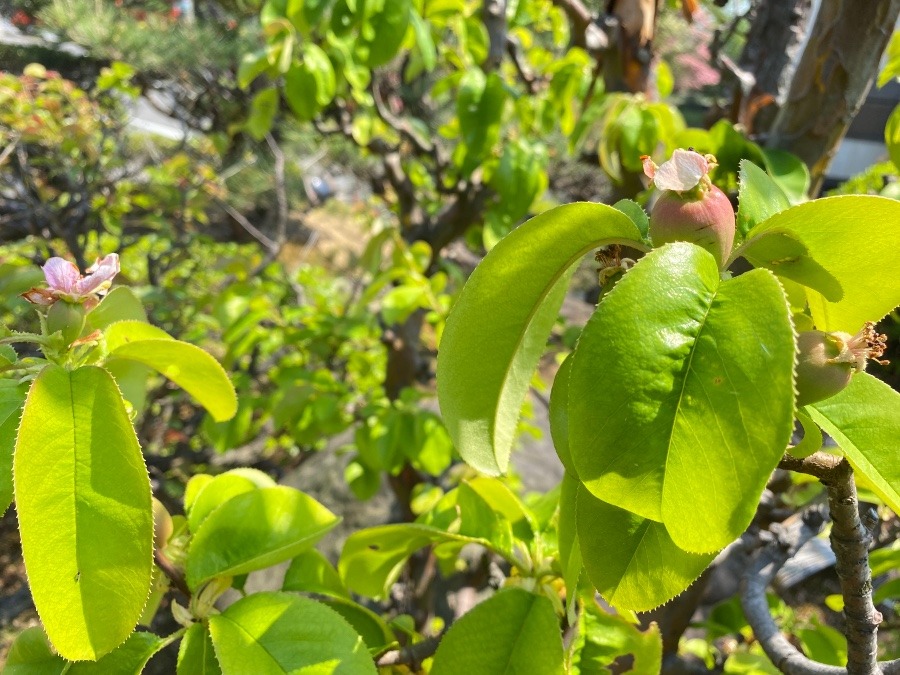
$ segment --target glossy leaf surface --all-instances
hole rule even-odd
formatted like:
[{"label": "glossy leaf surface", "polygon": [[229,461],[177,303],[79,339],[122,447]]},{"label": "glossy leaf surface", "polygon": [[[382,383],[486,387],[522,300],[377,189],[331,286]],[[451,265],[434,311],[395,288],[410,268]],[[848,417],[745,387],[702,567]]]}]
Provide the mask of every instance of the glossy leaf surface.
[{"label": "glossy leaf surface", "polygon": [[209,620],[210,630],[216,653],[224,675],[285,675],[289,673],[328,673],[332,675],[374,675],[376,671],[362,638],[334,611],[315,601],[285,593],[262,592],[243,598]]},{"label": "glossy leaf surface", "polygon": [[15,492],[25,563],[35,604],[50,639],[59,653],[70,660],[97,659],[123,642],[136,625],[150,590],[153,528],[149,479],[138,442],[113,377],[98,367],[85,367],[72,371],[47,365],[32,385],[25,407],[14,454]]},{"label": "glossy leaf surface", "polygon": [[217,576],[233,576],[264,568],[292,558],[311,547],[338,523],[340,519],[314,499],[303,493],[287,487],[280,486],[253,490],[233,497],[216,509],[202,522],[191,543],[186,570],[189,588],[196,589],[200,584]]},{"label": "glossy leaf surface", "polygon": [[898,442],[900,438],[900,393],[867,373],[854,373],[849,385],[835,396],[806,407],[810,417],[836,441],[855,470],[867,478],[878,495],[896,512],[900,512],[900,464],[897,460]]},{"label": "glossy leaf surface", "polygon": [[237,410],[237,398],[231,383],[221,365],[205,351],[193,345],[172,339],[166,335],[143,339],[144,334],[150,335],[152,331],[163,332],[148,325],[135,322],[121,322],[110,327],[107,337],[111,358],[137,362],[155,370],[179,386],[196,399],[218,422],[232,418]]},{"label": "glossy leaf surface", "polygon": [[663,524],[646,519],[597,499],[581,485],[577,491],[577,529],[585,570],[593,585],[607,601],[616,608],[638,611],[647,611],[665,603],[686,589],[703,571],[715,557],[715,553],[703,554],[688,553],[679,548],[672,540]]},{"label": "glossy leaf surface", "polygon": [[468,612],[455,623],[444,637],[434,657],[431,675],[511,675],[515,673],[540,673],[544,675],[560,675],[564,672],[562,643],[559,628],[559,623],[552,605],[548,599],[517,588],[510,588],[497,593]]},{"label": "glossy leaf surface", "polygon": [[752,254],[751,241],[775,234],[790,234],[803,244],[815,262],[836,279],[843,291],[842,298],[832,302],[820,292],[808,289],[807,293],[813,318],[819,330],[857,332],[865,321],[878,321],[900,303],[900,276],[895,271],[900,268],[900,230],[887,224],[900,222],[900,201],[874,196],[838,196],[808,202],[779,213],[753,228],[748,235],[748,254]]},{"label": "glossy leaf surface", "polygon": [[208,628],[200,623],[195,623],[188,628],[180,644],[177,661],[177,675],[221,675],[221,669],[216,658],[212,641]]},{"label": "glossy leaf surface", "polygon": [[657,248],[638,262],[605,298],[583,331],[574,355],[569,387],[569,445],[579,478],[593,494],[642,517],[663,522],[676,545],[686,550],[702,553],[722,549],[750,524],[764,486],[787,446],[793,426],[793,331],[783,290],[770,272],[758,270],[721,282],[714,258],[698,246],[681,243]]},{"label": "glossy leaf surface", "polygon": [[631,220],[622,213],[605,205],[581,203],[558,207],[525,223],[496,245],[470,277],[448,319],[439,352],[437,381],[441,408],[449,433],[464,460],[481,471],[494,476],[506,470],[520,410],[532,376],[562,302],[572,266],[591,249],[609,243],[639,242],[641,235]]}]

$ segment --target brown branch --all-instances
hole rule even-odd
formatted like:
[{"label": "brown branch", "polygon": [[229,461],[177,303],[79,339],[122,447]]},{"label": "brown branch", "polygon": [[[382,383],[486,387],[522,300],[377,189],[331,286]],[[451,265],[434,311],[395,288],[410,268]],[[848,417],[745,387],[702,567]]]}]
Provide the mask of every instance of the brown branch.
[{"label": "brown branch", "polygon": [[828,492],[829,507],[833,522],[830,541],[836,556],[836,569],[841,585],[844,602],[844,613],[848,646],[848,662],[847,671],[850,675],[877,673],[877,631],[883,615],[875,609],[872,598],[872,583],[868,555],[869,547],[872,539],[870,531],[861,522],[855,482],[852,467],[844,460],[835,469],[831,476],[821,479]]},{"label": "brown branch", "polygon": [[526,86],[527,89],[530,94],[536,94],[539,89],[538,79],[528,71],[522,58],[521,47],[517,39],[511,36],[507,36],[506,49],[515,68],[520,78]]},{"label": "brown branch", "polygon": [[482,21],[489,36],[489,48],[487,58],[482,68],[487,72],[495,71],[502,63],[507,44],[506,0],[484,0],[482,7]]},{"label": "brown branch", "polygon": [[278,244],[258,229],[243,215],[222,199],[214,197],[214,201],[246,231],[271,252],[278,250]]},{"label": "brown branch", "polygon": [[[846,673],[844,669],[815,662],[803,655],[781,632],[771,615],[765,591],[784,564],[810,539],[817,535],[824,524],[824,517],[820,510],[814,509],[806,512],[789,524],[773,524],[770,532],[760,532],[757,538],[745,533],[742,543],[749,559],[740,583],[740,597],[743,611],[757,639],[768,657],[777,668],[787,675],[842,675]],[[769,540],[760,547],[766,536]]]},{"label": "brown branch", "polygon": [[157,566],[178,590],[183,593],[186,597],[190,598],[192,594],[186,583],[184,575],[165,555],[166,554],[158,549],[154,548],[154,561]]},{"label": "brown branch", "polygon": [[587,7],[579,0],[553,0],[553,4],[562,9],[567,16],[571,25],[571,38],[574,45],[592,52],[604,51],[609,48],[609,38],[594,22],[595,17]]},{"label": "brown branch", "polygon": [[441,636],[435,637],[428,637],[419,642],[405,646],[397,650],[393,650],[386,653],[379,657],[376,663],[377,667],[384,667],[398,665],[408,665],[413,671],[418,671],[421,666],[421,662],[434,655],[440,643]]}]

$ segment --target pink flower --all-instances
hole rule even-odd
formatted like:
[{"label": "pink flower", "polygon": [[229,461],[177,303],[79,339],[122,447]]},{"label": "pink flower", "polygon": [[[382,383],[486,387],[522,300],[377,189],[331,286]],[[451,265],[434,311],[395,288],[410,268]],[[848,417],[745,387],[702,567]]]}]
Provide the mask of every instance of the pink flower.
[{"label": "pink flower", "polygon": [[681,193],[695,189],[708,174],[711,168],[708,158],[692,150],[676,149],[670,159],[657,167],[648,156],[642,157],[644,173],[650,178],[653,185],[660,190],[669,190]]},{"label": "pink flower", "polygon": [[111,285],[112,280],[120,270],[118,254],[112,253],[97,261],[83,276],[74,264],[60,257],[55,257],[48,260],[42,268],[48,288],[33,288],[22,294],[25,299],[34,304],[49,306],[61,298],[74,303],[87,304],[90,308],[98,303],[97,296],[105,293]]}]

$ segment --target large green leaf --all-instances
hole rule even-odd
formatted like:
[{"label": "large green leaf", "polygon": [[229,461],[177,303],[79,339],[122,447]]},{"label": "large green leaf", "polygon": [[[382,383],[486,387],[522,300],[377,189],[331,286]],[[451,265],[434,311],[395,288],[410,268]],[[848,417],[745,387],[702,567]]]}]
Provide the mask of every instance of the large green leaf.
[{"label": "large green leaf", "polygon": [[38,625],[26,629],[16,637],[8,652],[5,666],[2,671],[4,675],[61,675],[66,667],[66,661],[54,653],[43,630]]},{"label": "large green leaf", "polygon": [[611,243],[624,243],[641,248],[639,231],[628,217],[613,208],[598,204],[579,203],[559,207],[529,220],[496,245],[470,277],[448,319],[441,343],[438,361],[438,394],[447,429],[464,460],[485,474],[498,475],[506,470],[522,402],[559,310],[573,266],[591,249]]},{"label": "large green leaf", "polygon": [[375,675],[375,667],[362,638],[337,613],[320,603],[288,593],[262,592],[243,598],[220,613],[210,617],[209,625],[216,654],[224,675],[285,675],[289,673],[327,673],[331,675]]},{"label": "large green leaf", "polygon": [[725,547],[749,525],[769,476],[784,453],[793,427],[793,331],[784,292],[771,272],[759,269],[722,282],[713,256],[693,244],[679,243],[656,249],[639,261],[604,299],[582,333],[574,355],[569,385],[569,444],[579,478],[594,495],[645,518],[663,522],[676,545],[686,550],[705,553]]},{"label": "large green leaf", "polygon": [[[752,229],[744,253],[751,259],[758,241],[772,235],[787,235],[796,239],[804,246],[811,258],[836,280],[843,291],[842,298],[833,301],[811,288],[806,291],[815,325],[822,330],[856,333],[866,321],[878,321],[900,303],[900,275],[895,273],[900,267],[900,229],[890,225],[900,221],[900,201],[876,196],[838,196],[808,202],[778,213]],[[794,277],[795,281],[806,283],[803,279]]]},{"label": "large green leaf", "polygon": [[189,627],[182,639],[177,660],[177,675],[221,675],[222,672],[216,657],[208,627],[200,623],[195,623]]},{"label": "large green leaf", "polygon": [[431,675],[513,675],[517,673],[539,673],[543,675],[560,675],[564,673],[563,651],[559,623],[552,604],[548,599],[517,588],[511,588],[499,592],[467,613],[454,624],[442,640],[434,657]]},{"label": "large green leaf", "polygon": [[582,557],[588,578],[608,603],[620,609],[646,611],[661,605],[685,590],[703,571],[715,557],[715,553],[697,554],[684,551],[675,544],[663,524],[644,518],[597,499],[583,485],[577,489],[577,509],[576,522]]},{"label": "large green leaf", "polygon": [[135,632],[130,635],[126,641],[117,648],[96,662],[78,662],[72,664],[67,673],[73,675],[141,675],[148,661],[161,649],[170,642],[150,632]]},{"label": "large green leaf", "polygon": [[900,394],[886,384],[866,373],[855,373],[846,389],[832,397],[806,407],[809,416],[836,441],[855,470],[866,477],[874,490],[896,513],[900,513],[900,464],[897,460],[898,442],[900,438]]},{"label": "large green leaf", "polygon": [[71,660],[95,660],[125,641],[137,622],[149,593],[151,578],[153,526],[149,478],[135,433],[113,378],[103,369],[91,366],[69,371],[53,365],[46,367],[32,384],[22,417],[14,457],[15,492],[25,564],[36,607],[52,643],[62,656]]},{"label": "large green leaf", "polygon": [[200,526],[209,514],[235,496],[258,489],[256,485],[249,479],[245,477],[226,473],[215,477],[203,487],[192,502],[189,509],[186,504],[186,515],[190,531],[194,533],[198,532]]},{"label": "large green leaf", "polygon": [[449,542],[478,543],[489,547],[490,541],[448,533],[437,528],[415,523],[377,526],[352,533],[345,543],[338,565],[341,578],[348,588],[362,595],[377,598],[387,597],[408,558],[416,551],[429,545]]},{"label": "large green leaf", "polygon": [[568,398],[569,378],[574,354],[570,353],[561,364],[554,379],[549,404],[549,420],[551,436],[557,454],[567,473],[577,475],[569,448],[568,423]]},{"label": "large green leaf", "polygon": [[291,488],[279,486],[250,491],[233,497],[210,513],[199,527],[191,543],[186,568],[187,581],[190,588],[195,589],[205,582],[217,576],[233,576],[261,569],[292,558],[311,547],[341,520],[310,496]]},{"label": "large green leaf", "polygon": [[284,577],[282,590],[287,591],[312,593],[349,599],[349,594],[337,571],[322,553],[314,549],[311,549],[294,558]]},{"label": "large green leaf", "polygon": [[0,380],[0,516],[6,511],[13,499],[13,482],[12,471],[14,446],[22,408],[26,397],[27,387],[12,380]]},{"label": "large green leaf", "polygon": [[[133,321],[115,323],[107,332],[107,343],[110,349],[110,359],[134,361],[153,369],[172,381],[196,399],[211,415],[217,422],[232,418],[237,410],[237,398],[233,387],[224,370],[216,360],[202,349],[191,344],[175,340],[149,325]],[[156,337],[141,339],[147,331],[155,331]]]},{"label": "large green leaf", "polygon": [[900,104],[894,108],[888,119],[884,130],[885,142],[889,156],[897,169],[900,170]]}]

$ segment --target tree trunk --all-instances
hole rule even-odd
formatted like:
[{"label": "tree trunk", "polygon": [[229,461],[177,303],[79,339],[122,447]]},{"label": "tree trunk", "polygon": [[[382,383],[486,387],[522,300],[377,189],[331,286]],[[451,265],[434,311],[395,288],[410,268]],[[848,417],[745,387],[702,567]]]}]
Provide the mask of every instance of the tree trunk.
[{"label": "tree trunk", "polygon": [[[749,131],[758,133],[766,130],[771,124],[778,109],[786,99],[797,58],[812,12],[812,0],[760,0],[755,7],[751,26],[746,43],[737,64],[741,73],[747,73],[752,77],[740,77],[734,100],[733,120],[745,123]],[[768,99],[771,103],[766,102],[757,115],[753,115],[762,98]]]},{"label": "tree trunk", "polygon": [[795,74],[785,103],[775,119],[767,145],[789,151],[797,155],[809,166],[812,178],[810,196],[818,193],[826,170],[839,144],[869,91],[877,73],[880,60],[900,14],[900,0],[870,0],[863,2],[852,0],[823,0],[809,39]]}]

